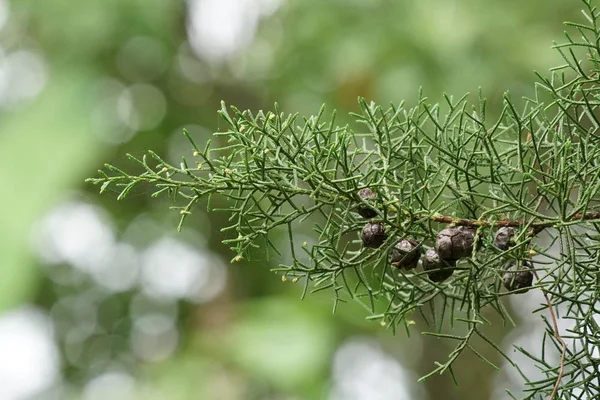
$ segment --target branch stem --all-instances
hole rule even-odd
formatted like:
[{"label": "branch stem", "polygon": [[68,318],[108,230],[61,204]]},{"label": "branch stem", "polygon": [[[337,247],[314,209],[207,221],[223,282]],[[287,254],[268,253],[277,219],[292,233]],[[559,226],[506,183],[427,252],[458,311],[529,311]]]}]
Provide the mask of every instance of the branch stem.
[{"label": "branch stem", "polygon": [[[423,214],[413,216],[414,221],[429,219],[435,222],[473,227],[489,227],[493,226],[502,227],[519,227],[527,223],[523,220],[516,220],[506,219],[495,221],[486,221],[482,220],[458,218],[440,215],[433,215],[433,216]],[[570,222],[588,220],[595,220],[600,219],[600,212],[594,212],[580,213],[576,214],[571,218],[566,221],[559,221],[562,222]],[[536,222],[531,224],[531,227],[538,233],[542,230],[553,226],[558,222],[554,221],[547,221],[545,222]]]}]

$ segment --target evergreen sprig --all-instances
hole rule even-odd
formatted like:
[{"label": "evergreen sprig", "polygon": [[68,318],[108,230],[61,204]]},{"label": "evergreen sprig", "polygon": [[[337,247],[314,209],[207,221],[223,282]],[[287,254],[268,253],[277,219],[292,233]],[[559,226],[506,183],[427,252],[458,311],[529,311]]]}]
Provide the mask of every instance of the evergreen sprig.
[{"label": "evergreen sprig", "polygon": [[[89,183],[100,184],[102,193],[110,186],[120,189],[119,200],[140,183],[152,183],[158,190],[151,196],[170,195],[177,202],[182,224],[201,199],[208,199],[208,210],[225,212],[229,217],[225,241],[235,253],[234,262],[252,256],[253,248],[264,247],[290,261],[273,268],[287,279],[302,280],[306,291],[331,291],[334,311],[340,303],[352,299],[363,305],[372,318],[393,330],[411,325],[410,313],[419,312],[432,329],[423,333],[457,343],[449,358],[421,380],[438,373],[453,373],[453,363],[466,349],[497,369],[472,343],[477,336],[503,356],[519,372],[519,366],[484,332],[492,309],[506,322],[513,323],[501,299],[516,292],[501,289],[507,260],[533,262],[536,281],[533,289],[542,291],[546,301],[537,311],[546,325],[541,352],[518,348],[539,366],[544,378],[534,382],[522,373],[526,386],[523,398],[587,399],[600,397],[600,329],[599,325],[600,209],[600,32],[597,9],[590,0],[584,0],[584,23],[566,23],[579,37],[567,33],[565,43],[555,45],[565,63],[552,69],[549,77],[538,74],[534,97],[524,99],[520,107],[505,93],[501,112],[495,117],[486,111],[486,100],[480,92],[473,105],[468,95],[457,97],[444,94],[441,104],[431,104],[421,92],[414,108],[403,103],[382,107],[359,98],[360,112],[352,115],[362,129],[336,125],[335,112],[326,117],[325,108],[307,118],[283,113],[276,104],[272,112],[243,111],[223,105],[219,113],[228,127],[200,148],[188,132],[184,132],[194,150],[194,163],[182,157],[180,165],[171,164],[152,151],[141,159],[128,155],[143,171],[134,175],[110,165]],[[433,247],[439,230],[454,225],[476,228],[475,245],[470,258],[460,260],[452,277],[442,282],[432,282],[425,271],[396,269],[389,262],[389,252],[400,238],[415,238],[423,248]],[[384,223],[388,239],[377,250],[361,246],[360,232],[366,221],[356,212],[359,207],[372,207],[376,214],[372,221]],[[518,228],[513,247],[503,251],[493,245],[495,230],[503,225]],[[357,196],[365,187],[378,194],[374,203]],[[567,333],[559,331],[561,321],[572,320]]]}]

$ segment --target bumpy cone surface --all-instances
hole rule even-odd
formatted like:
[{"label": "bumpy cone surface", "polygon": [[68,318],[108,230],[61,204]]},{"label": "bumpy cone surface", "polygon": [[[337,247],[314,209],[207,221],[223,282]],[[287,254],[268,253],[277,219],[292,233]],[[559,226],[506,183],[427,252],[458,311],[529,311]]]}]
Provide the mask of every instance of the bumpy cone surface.
[{"label": "bumpy cone surface", "polygon": [[503,278],[503,282],[506,289],[510,291],[515,291],[515,293],[525,293],[531,288],[534,275],[529,269],[533,268],[532,263],[524,261],[521,266],[517,268],[517,264],[513,259],[506,264],[505,269],[506,271]]},{"label": "bumpy cone surface", "polygon": [[511,227],[502,227],[497,230],[494,239],[494,245],[498,248],[505,251],[514,246],[514,237],[517,232],[515,228]]},{"label": "bumpy cone surface", "polygon": [[443,260],[439,255],[435,249],[429,249],[425,254],[422,260],[423,270],[432,272],[428,272],[429,279],[434,282],[441,282],[448,278],[453,274],[456,264],[456,260]]},{"label": "bumpy cone surface", "polygon": [[[364,201],[368,203],[373,204],[377,198],[377,194],[369,188],[362,188],[358,193],[359,198]],[[363,218],[368,219],[373,218],[378,215],[374,208],[361,204],[357,207],[357,211]]]},{"label": "bumpy cone surface", "polygon": [[362,240],[365,247],[376,248],[380,247],[384,243],[387,238],[384,227],[382,223],[367,223],[362,230]]},{"label": "bumpy cone surface", "polygon": [[468,257],[471,255],[473,248],[475,233],[474,229],[462,226],[452,227],[443,229],[438,235],[436,241],[436,250],[440,257],[445,260],[457,260],[464,257]]},{"label": "bumpy cone surface", "polygon": [[389,260],[391,264],[399,268],[413,269],[417,266],[421,250],[418,242],[411,238],[406,238],[398,241],[390,251]]}]

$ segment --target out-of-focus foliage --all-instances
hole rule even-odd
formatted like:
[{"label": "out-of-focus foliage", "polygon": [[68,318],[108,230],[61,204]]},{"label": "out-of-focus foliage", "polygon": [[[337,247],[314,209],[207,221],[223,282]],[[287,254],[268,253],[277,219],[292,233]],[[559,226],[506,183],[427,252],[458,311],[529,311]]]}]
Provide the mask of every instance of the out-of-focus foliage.
[{"label": "out-of-focus foliage", "polygon": [[[472,360],[465,354],[456,370],[462,388],[453,391],[451,380],[442,377],[415,387],[416,378],[429,370],[444,345],[432,339],[391,335],[377,324],[364,321],[365,311],[352,304],[342,305],[333,317],[326,312],[331,299],[315,296],[300,302],[300,289],[268,272],[269,264],[227,264],[219,217],[195,212],[180,235],[174,232],[179,213],[164,213],[168,202],[152,201],[142,187],[126,202],[116,203],[113,196],[100,197],[82,181],[107,160],[119,167],[128,151],[136,155],[148,148],[169,156],[170,163],[191,152],[181,132],[185,126],[199,143],[220,127],[216,111],[221,100],[255,110],[268,108],[276,100],[285,111],[316,112],[323,102],[342,111],[357,110],[357,95],[381,103],[416,100],[419,86],[434,100],[443,92],[462,93],[482,87],[493,108],[501,103],[501,93],[509,88],[515,98],[532,92],[533,70],[545,70],[559,61],[549,45],[559,37],[562,21],[578,19],[580,4],[555,0],[526,2],[335,0],[191,0],[184,2],[149,0],[106,0],[76,1],[0,0],[0,180],[3,189],[0,198],[0,306],[5,311],[0,317],[0,398],[18,399],[35,394],[41,398],[246,399],[369,399],[386,398],[504,399],[501,387],[521,387],[520,377],[492,375],[491,370],[468,368]],[[535,334],[537,325],[488,333],[498,342],[507,334],[506,346]],[[524,302],[535,308],[540,301],[533,295]]]}]

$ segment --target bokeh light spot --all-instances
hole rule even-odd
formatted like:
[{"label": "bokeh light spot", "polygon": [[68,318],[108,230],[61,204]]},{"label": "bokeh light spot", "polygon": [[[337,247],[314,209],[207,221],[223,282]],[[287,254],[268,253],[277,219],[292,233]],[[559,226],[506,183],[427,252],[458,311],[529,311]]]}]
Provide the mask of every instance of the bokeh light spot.
[{"label": "bokeh light spot", "polygon": [[59,355],[53,341],[52,329],[48,317],[38,310],[30,308],[23,308],[0,316],[0,398],[4,400],[19,400],[33,397],[49,389],[59,381]]}]

